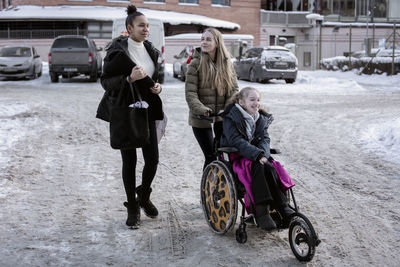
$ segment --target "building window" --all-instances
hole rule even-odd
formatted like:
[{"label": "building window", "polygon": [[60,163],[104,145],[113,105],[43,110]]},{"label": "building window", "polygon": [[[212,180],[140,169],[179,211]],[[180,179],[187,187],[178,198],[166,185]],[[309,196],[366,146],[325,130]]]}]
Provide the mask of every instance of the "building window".
[{"label": "building window", "polygon": [[387,4],[386,0],[375,0],[372,12],[373,17],[378,18],[386,18],[387,16]]},{"label": "building window", "polygon": [[[277,11],[309,11],[309,6],[310,8],[309,2],[313,3],[314,0],[308,1],[310,0],[262,0],[261,3],[261,8],[266,10]],[[315,5],[319,4],[318,3],[317,1],[314,5]]]},{"label": "building window", "polygon": [[[355,2],[356,0],[323,0],[322,3],[322,14],[325,15],[337,15],[349,17],[354,17],[356,16],[355,11]],[[368,0],[361,0],[362,1],[364,2]]]},{"label": "building window", "polygon": [[310,67],[311,65],[311,52],[304,52],[303,59],[303,66],[306,67]]},{"label": "building window", "polygon": [[88,22],[87,27],[87,31],[88,37],[93,38],[98,38],[107,39],[112,37],[112,22]]},{"label": "building window", "polygon": [[[372,1],[370,0],[357,0],[357,10],[358,16],[367,16],[367,8],[370,12],[369,16],[371,17],[378,18],[386,18],[387,16],[387,1],[385,0],[376,0]],[[368,1],[369,1],[369,5],[368,2]]]},{"label": "building window", "polygon": [[230,6],[230,0],[212,0],[212,5],[219,5],[226,6]]},{"label": "building window", "polygon": [[198,4],[198,0],[179,0],[179,3],[185,3],[194,4]]},{"label": "building window", "polygon": [[52,39],[60,35],[85,35],[94,38],[107,39],[111,39],[112,33],[112,22],[106,21],[93,22],[79,21],[14,21],[4,22],[0,21],[0,39]]},{"label": "building window", "polygon": [[165,3],[165,0],[144,0],[144,3]]}]

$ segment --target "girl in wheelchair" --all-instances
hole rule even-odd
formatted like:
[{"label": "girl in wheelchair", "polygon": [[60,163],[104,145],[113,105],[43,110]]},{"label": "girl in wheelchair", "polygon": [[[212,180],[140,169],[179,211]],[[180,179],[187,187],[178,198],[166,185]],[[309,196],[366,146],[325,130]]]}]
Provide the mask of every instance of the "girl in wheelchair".
[{"label": "girl in wheelchair", "polygon": [[270,140],[268,132],[268,127],[273,120],[273,116],[260,108],[260,94],[254,87],[245,87],[233,96],[233,103],[227,106],[224,112],[223,131],[219,146],[235,147],[238,151],[241,157],[251,161],[251,194],[253,198],[255,206],[255,218],[259,227],[269,232],[277,227],[270,215],[270,210],[277,209],[285,221],[295,212],[289,207],[287,198],[280,188],[280,184],[278,176],[274,168],[269,161],[273,159],[270,156]]}]

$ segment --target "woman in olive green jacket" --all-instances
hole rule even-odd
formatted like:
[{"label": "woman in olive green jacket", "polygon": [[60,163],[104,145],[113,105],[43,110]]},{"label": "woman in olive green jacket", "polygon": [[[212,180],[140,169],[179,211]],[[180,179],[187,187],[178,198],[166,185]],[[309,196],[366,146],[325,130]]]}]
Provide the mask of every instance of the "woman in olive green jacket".
[{"label": "woman in olive green jacket", "polygon": [[202,35],[201,42],[201,47],[194,50],[186,75],[185,92],[186,98],[189,108],[189,125],[192,126],[194,134],[204,154],[205,158],[204,168],[215,159],[214,148],[214,137],[212,129],[213,126],[215,136],[220,137],[222,130],[222,119],[217,117],[213,123],[207,120],[199,119],[199,115],[209,116],[218,113],[224,109],[230,97],[238,91],[237,78],[232,63],[230,59],[230,55],[225,46],[221,33],[217,30],[213,28],[207,28]]}]

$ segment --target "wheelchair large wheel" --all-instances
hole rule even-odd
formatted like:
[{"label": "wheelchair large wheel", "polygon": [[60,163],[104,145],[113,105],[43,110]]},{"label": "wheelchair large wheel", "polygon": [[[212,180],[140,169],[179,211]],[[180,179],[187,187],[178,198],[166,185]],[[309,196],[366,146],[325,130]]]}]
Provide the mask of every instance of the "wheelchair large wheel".
[{"label": "wheelchair large wheel", "polygon": [[236,189],[232,173],[230,172],[228,167],[222,161],[214,161],[206,167],[203,173],[201,184],[201,198],[203,210],[206,220],[213,231],[219,234],[224,234],[231,230],[235,224],[237,216],[238,201]]},{"label": "wheelchair large wheel", "polygon": [[315,248],[318,244],[319,240],[313,233],[313,229],[312,225],[301,217],[296,216],[290,221],[289,232],[289,241],[292,251],[298,260],[301,261],[307,262],[311,261],[315,254]]}]

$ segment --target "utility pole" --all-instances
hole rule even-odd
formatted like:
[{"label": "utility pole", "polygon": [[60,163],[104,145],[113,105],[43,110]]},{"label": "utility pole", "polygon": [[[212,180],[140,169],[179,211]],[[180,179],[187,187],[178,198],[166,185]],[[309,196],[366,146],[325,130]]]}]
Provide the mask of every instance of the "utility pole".
[{"label": "utility pole", "polygon": [[392,54],[393,52],[392,56],[391,75],[394,75],[394,64],[395,54],[396,38],[396,23],[394,23],[393,26],[393,39]]},{"label": "utility pole", "polygon": [[352,39],[352,26],[350,23],[349,34],[349,69],[351,69],[351,59],[352,51],[351,53]]}]

